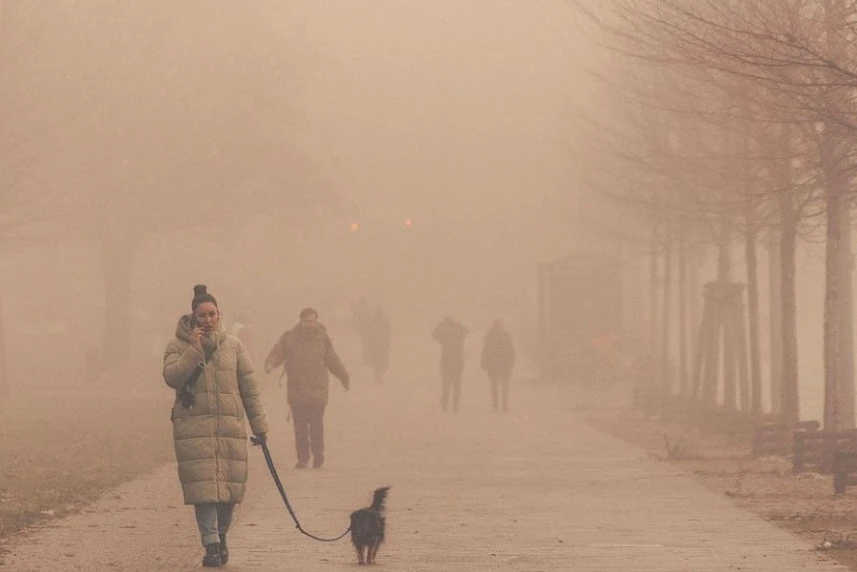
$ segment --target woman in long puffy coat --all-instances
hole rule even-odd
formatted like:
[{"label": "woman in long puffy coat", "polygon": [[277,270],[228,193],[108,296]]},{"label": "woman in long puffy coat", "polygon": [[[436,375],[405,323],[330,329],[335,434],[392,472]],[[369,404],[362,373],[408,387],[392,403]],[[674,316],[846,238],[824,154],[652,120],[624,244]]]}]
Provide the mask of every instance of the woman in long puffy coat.
[{"label": "woman in long puffy coat", "polygon": [[260,440],[265,441],[268,426],[253,368],[245,347],[236,337],[226,334],[221,324],[217,302],[204,285],[196,285],[191,305],[192,313],[181,317],[178,322],[175,339],[170,342],[165,351],[163,376],[168,386],[176,390],[176,401],[172,410],[173,434],[179,476],[185,504],[194,505],[197,522],[206,551],[202,566],[216,567],[226,563],[228,556],[226,538],[235,504],[243,501],[248,473],[248,452],[245,420],[249,422],[252,433]]}]

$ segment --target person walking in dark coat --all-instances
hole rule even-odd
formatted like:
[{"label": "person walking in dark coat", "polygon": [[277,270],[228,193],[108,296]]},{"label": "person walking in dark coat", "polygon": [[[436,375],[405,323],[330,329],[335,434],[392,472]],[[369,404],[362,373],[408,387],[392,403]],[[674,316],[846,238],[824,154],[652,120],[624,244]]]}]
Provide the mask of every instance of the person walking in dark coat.
[{"label": "person walking in dark coat", "polygon": [[445,412],[448,407],[451,394],[453,412],[458,412],[460,400],[461,387],[464,365],[464,340],[468,332],[467,328],[453,317],[448,316],[437,325],[433,332],[432,336],[441,346],[441,361],[440,365],[442,380],[441,406]]},{"label": "person walking in dark coat", "polygon": [[329,371],[338,378],[347,392],[350,385],[350,377],[334,348],[331,339],[323,325],[319,322],[317,310],[306,308],[300,314],[300,321],[295,327],[284,333],[271,350],[265,362],[265,370],[268,374],[282,363],[287,377],[287,401],[290,406],[294,425],[297,460],[296,468],[307,468],[312,453],[312,468],[320,468],[324,462],[324,433],[323,418],[329,395]]},{"label": "person walking in dark coat", "polygon": [[488,375],[491,385],[492,406],[494,411],[498,411],[498,392],[500,395],[500,405],[503,412],[508,411],[508,405],[509,383],[515,360],[515,350],[512,338],[504,328],[503,320],[497,318],[486,335],[481,356],[481,367]]},{"label": "person walking in dark coat", "polygon": [[389,358],[391,343],[391,329],[390,324],[380,306],[375,311],[370,324],[368,335],[369,357],[376,381],[380,384],[389,366]]}]

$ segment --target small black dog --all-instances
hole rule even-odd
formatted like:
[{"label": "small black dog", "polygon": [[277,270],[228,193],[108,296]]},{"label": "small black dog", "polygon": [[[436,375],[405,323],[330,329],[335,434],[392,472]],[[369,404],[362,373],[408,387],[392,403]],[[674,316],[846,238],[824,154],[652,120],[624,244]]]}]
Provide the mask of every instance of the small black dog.
[{"label": "small black dog", "polygon": [[350,517],[351,539],[358,555],[358,564],[373,564],[379,548],[385,537],[385,502],[390,486],[375,489],[371,506],[352,512]]}]

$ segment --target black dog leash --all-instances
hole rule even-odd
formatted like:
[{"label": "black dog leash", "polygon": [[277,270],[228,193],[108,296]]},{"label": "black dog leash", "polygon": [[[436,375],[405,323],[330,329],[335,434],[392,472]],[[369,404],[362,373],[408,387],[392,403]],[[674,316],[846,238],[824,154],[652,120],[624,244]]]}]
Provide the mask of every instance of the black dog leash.
[{"label": "black dog leash", "polygon": [[315,540],[322,542],[334,542],[339,540],[346,536],[351,530],[350,526],[340,535],[334,538],[324,538],[316,536],[304,530],[299,522],[295,513],[288,499],[284,488],[279,478],[266,442],[258,440],[255,436],[250,436],[251,442],[255,445],[260,445],[262,449],[268,468],[283,501],[298,530],[303,534]]}]

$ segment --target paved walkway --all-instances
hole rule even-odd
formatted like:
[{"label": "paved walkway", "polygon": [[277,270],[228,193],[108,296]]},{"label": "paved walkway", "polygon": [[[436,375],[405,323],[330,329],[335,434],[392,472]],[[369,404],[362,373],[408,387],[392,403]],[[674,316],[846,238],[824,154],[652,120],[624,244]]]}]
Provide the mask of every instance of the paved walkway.
[{"label": "paved walkway", "polygon": [[[822,559],[799,539],[733,506],[728,499],[706,490],[671,465],[649,459],[644,452],[591,429],[575,413],[573,399],[554,388],[515,390],[513,412],[500,415],[489,412],[486,382],[478,377],[468,378],[461,414],[454,416],[438,411],[433,375],[393,379],[383,389],[364,381],[347,394],[334,386],[328,414],[328,464],[324,469],[295,471],[290,429],[276,388],[268,393],[268,409],[274,421],[271,448],[285,485],[306,529],[321,535],[336,535],[346,527],[350,511],[368,503],[375,486],[392,485],[388,508],[388,540],[379,553],[378,569],[401,571],[489,570],[552,571],[746,571],[845,570]],[[56,521],[52,526],[12,540],[0,571],[125,570],[189,570],[198,568],[201,554],[191,509],[182,505],[173,465],[111,492],[82,514]],[[357,562],[349,543],[321,544],[297,534],[268,475],[261,452],[253,449],[249,498],[239,509],[231,536],[232,557],[228,569],[258,572],[297,570],[308,572],[353,569]]]}]

